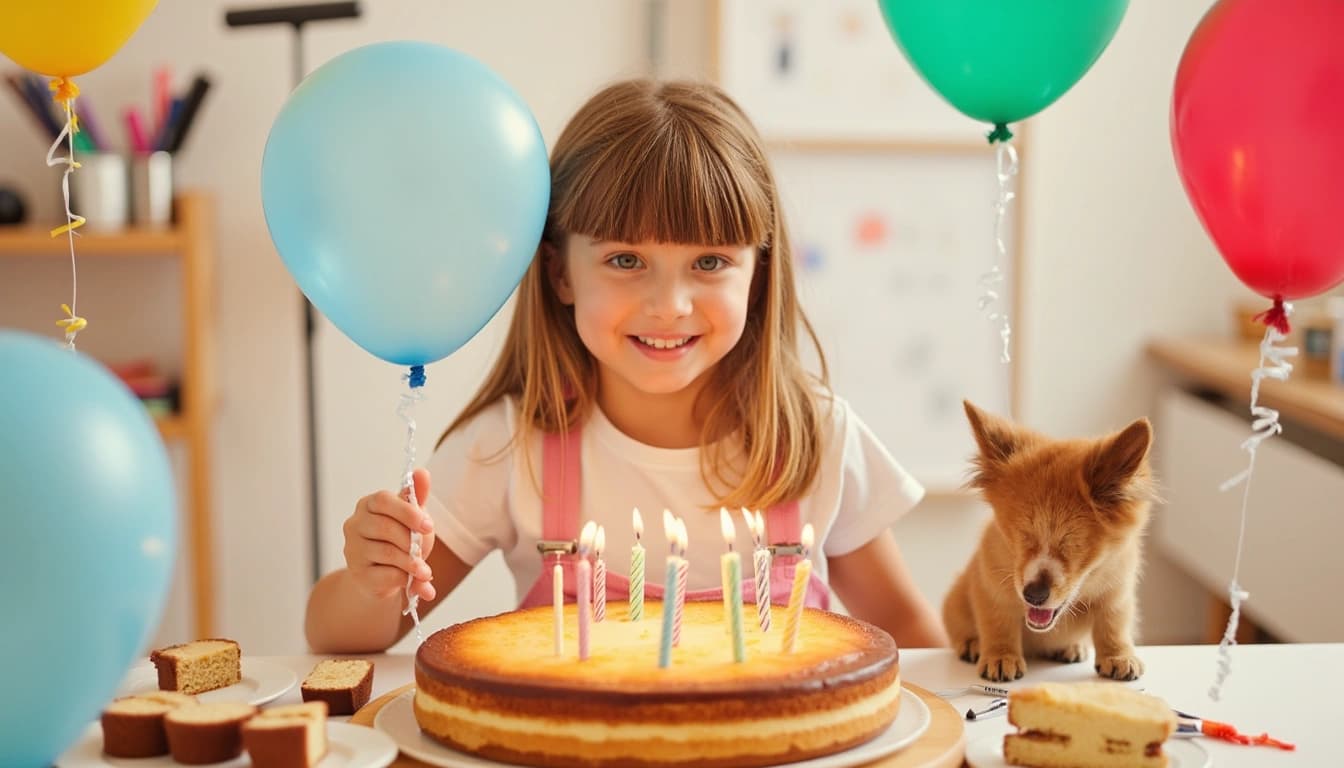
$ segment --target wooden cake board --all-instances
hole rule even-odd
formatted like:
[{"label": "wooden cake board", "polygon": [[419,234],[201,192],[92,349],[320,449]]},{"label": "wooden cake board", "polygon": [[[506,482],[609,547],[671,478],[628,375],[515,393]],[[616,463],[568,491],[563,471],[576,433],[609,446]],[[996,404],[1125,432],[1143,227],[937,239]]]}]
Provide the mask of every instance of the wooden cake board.
[{"label": "wooden cake board", "polygon": [[[903,687],[920,698],[930,708],[931,724],[918,741],[893,755],[865,764],[861,768],[958,768],[962,766],[965,748],[965,731],[962,716],[947,702],[919,686],[903,683]],[[378,711],[395,698],[413,688],[415,684],[408,684],[371,701],[352,716],[350,722],[371,727]],[[431,768],[427,764],[400,753],[391,764],[391,768]]]}]

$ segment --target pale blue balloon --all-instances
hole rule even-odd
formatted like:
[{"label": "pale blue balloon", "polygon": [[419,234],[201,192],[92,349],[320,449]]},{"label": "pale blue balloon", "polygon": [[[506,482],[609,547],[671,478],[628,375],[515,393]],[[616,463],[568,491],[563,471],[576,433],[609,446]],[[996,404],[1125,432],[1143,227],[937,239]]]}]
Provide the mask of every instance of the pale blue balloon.
[{"label": "pale blue balloon", "polygon": [[429,43],[400,41],[369,45],[338,56],[309,75],[287,100],[271,128],[262,163],[262,200],[272,240],[297,284],[319,310],[348,337],[375,356],[400,365],[424,365],[447,356],[471,339],[507,300],[537,250],[549,201],[549,170],[543,137],[528,106],[503,79],[477,60],[457,51]]},{"label": "pale blue balloon", "polygon": [[0,559],[0,659],[6,660],[0,692],[0,761],[6,766],[47,768],[97,717],[160,621],[177,544],[177,513],[173,477],[163,443],[143,406],[118,379],[97,363],[48,339],[12,331],[0,331]]}]

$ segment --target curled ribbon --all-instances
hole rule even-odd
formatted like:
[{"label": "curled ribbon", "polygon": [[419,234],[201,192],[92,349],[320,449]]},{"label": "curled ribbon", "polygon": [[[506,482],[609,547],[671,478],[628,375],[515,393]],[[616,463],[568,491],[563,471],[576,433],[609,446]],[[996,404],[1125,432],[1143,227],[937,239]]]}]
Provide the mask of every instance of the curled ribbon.
[{"label": "curled ribbon", "polygon": [[[407,427],[405,447],[406,462],[402,480],[402,490],[407,500],[414,506],[419,507],[419,502],[416,496],[413,478],[415,463],[415,442],[416,423],[411,413],[416,403],[424,398],[420,390],[425,381],[424,366],[413,366],[408,374],[402,376],[408,383],[408,391],[400,395],[397,413],[403,420]],[[408,573],[405,590],[408,603],[402,614],[411,616],[418,644],[423,643],[424,639],[418,614],[418,605],[419,597],[410,591],[415,577]],[[411,530],[410,554],[414,560],[421,556],[422,535],[419,531]]]},{"label": "curled ribbon", "polygon": [[1284,381],[1290,376],[1293,366],[1286,358],[1297,355],[1297,348],[1276,346],[1286,339],[1288,319],[1292,311],[1291,303],[1276,302],[1273,322],[1266,318],[1266,333],[1260,344],[1258,367],[1251,372],[1252,383],[1250,405],[1252,435],[1239,446],[1249,454],[1249,460],[1246,468],[1220,485],[1220,491],[1225,492],[1244,483],[1239,529],[1233,573],[1228,589],[1231,611],[1226,629],[1218,647],[1218,669],[1215,681],[1209,690],[1210,699],[1219,701],[1223,684],[1231,671],[1230,647],[1236,644],[1235,638],[1242,603],[1249,599],[1249,593],[1242,589],[1238,582],[1239,569],[1245,535],[1249,496],[1257,449],[1267,439],[1282,432],[1278,411],[1258,404],[1258,398],[1261,382],[1266,378]]},{"label": "curled ribbon", "polygon": [[[49,148],[46,157],[47,167],[65,166],[62,175],[62,191],[67,224],[51,229],[50,233],[53,238],[66,233],[69,242],[72,276],[72,298],[69,306],[61,305],[68,317],[56,323],[65,330],[67,348],[74,350],[76,335],[87,326],[87,320],[76,315],[74,309],[77,305],[77,276],[75,260],[74,231],[85,223],[85,218],[74,214],[70,205],[70,174],[81,166],[74,158],[74,136],[79,130],[78,119],[74,109],[74,102],[80,90],[69,78],[62,77],[51,80],[49,86],[55,100],[62,104],[66,117],[65,125]],[[63,158],[56,155],[62,143],[68,140],[68,155]]]},{"label": "curled ribbon", "polygon": [[990,309],[1000,298],[998,287],[1005,279],[999,265],[1007,256],[1003,230],[1008,206],[1015,197],[1010,188],[1013,177],[1018,173],[1018,160],[1015,148],[1005,140],[997,144],[996,159],[996,173],[998,181],[998,198],[994,205],[995,215],[995,263],[991,270],[980,275],[978,283],[983,290],[976,307],[982,312],[988,311],[987,320],[992,323],[1001,323],[1000,334],[1003,346],[1000,361],[1005,364],[1011,362],[1010,349],[1011,330],[1008,312]]}]

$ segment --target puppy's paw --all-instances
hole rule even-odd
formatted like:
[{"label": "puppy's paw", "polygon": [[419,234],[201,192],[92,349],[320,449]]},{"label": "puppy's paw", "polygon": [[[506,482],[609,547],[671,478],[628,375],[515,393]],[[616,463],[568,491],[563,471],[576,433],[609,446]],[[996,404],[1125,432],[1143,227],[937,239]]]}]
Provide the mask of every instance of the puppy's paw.
[{"label": "puppy's paw", "polygon": [[1021,654],[1001,654],[999,655],[981,655],[977,669],[981,677],[987,680],[997,682],[1004,682],[1016,680],[1022,678],[1026,671],[1026,662]]},{"label": "puppy's paw", "polygon": [[1073,643],[1063,648],[1046,652],[1043,656],[1049,660],[1066,663],[1077,663],[1082,661],[1088,656],[1089,648],[1085,645],[1081,643]]},{"label": "puppy's paw", "polygon": [[1138,657],[1130,653],[1103,657],[1099,655],[1095,668],[1100,676],[1118,680],[1130,681],[1138,679],[1144,673],[1144,665]]},{"label": "puppy's paw", "polygon": [[957,651],[958,658],[963,661],[971,663],[976,663],[979,659],[980,654],[978,644],[978,638],[974,637],[970,637],[960,642],[954,643],[954,647]]}]

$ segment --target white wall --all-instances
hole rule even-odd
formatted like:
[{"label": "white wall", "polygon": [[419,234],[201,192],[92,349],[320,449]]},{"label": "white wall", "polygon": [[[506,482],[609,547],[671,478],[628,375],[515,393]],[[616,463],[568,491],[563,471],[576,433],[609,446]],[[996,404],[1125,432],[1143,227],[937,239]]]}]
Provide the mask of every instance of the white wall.
[{"label": "white wall", "polygon": [[[1034,426],[1056,434],[1087,434],[1116,427],[1151,410],[1156,383],[1140,352],[1150,335],[1223,331],[1228,299],[1241,291],[1207,241],[1178,185],[1167,138],[1167,112],[1176,61],[1207,0],[1133,3],[1112,45],[1079,85],[1031,123],[1023,160],[1025,230],[1023,312],[1018,327],[1022,417]],[[259,165],[265,135],[289,88],[289,33],[283,29],[226,31],[221,18],[230,1],[162,2],[141,31],[111,63],[79,81],[108,124],[124,102],[147,103],[150,68],[171,60],[183,86],[195,68],[207,69],[216,84],[177,170],[180,185],[211,190],[220,202],[218,289],[221,413],[215,446],[219,632],[239,639],[254,653],[287,653],[302,647],[300,614],[309,581],[306,470],[302,460],[301,307],[296,289],[269,242],[259,204]],[[508,79],[532,107],[549,143],[580,101],[607,80],[647,72],[647,4],[630,0],[571,0],[566,3],[369,0],[363,21],[319,25],[306,32],[309,68],[362,43],[404,37],[450,44],[480,58]],[[366,355],[324,323],[317,337],[324,571],[340,565],[340,524],[359,495],[398,482],[404,429],[395,415],[401,372]],[[984,513],[977,503],[935,500],[921,506],[896,528],[921,588],[938,601],[969,553]],[[478,381],[500,340],[499,318],[451,360],[430,367],[417,444],[421,458]],[[45,217],[55,217],[56,174],[41,163],[45,147],[8,98],[0,98],[0,179],[18,183]],[[1145,603],[1149,641],[1193,640],[1201,619],[1188,615],[1197,598],[1160,558],[1150,564]],[[671,0],[659,71],[666,75],[704,75],[710,58],[705,0]],[[506,606],[512,588],[496,560],[480,568],[433,621]],[[80,295],[107,315],[116,312],[133,278],[88,265]],[[69,276],[57,269],[31,278],[34,291],[63,302]],[[100,339],[90,331],[88,346],[126,347],[126,340]],[[49,318],[25,312],[20,320],[44,331]],[[171,339],[150,339],[150,347],[164,351]]]}]

